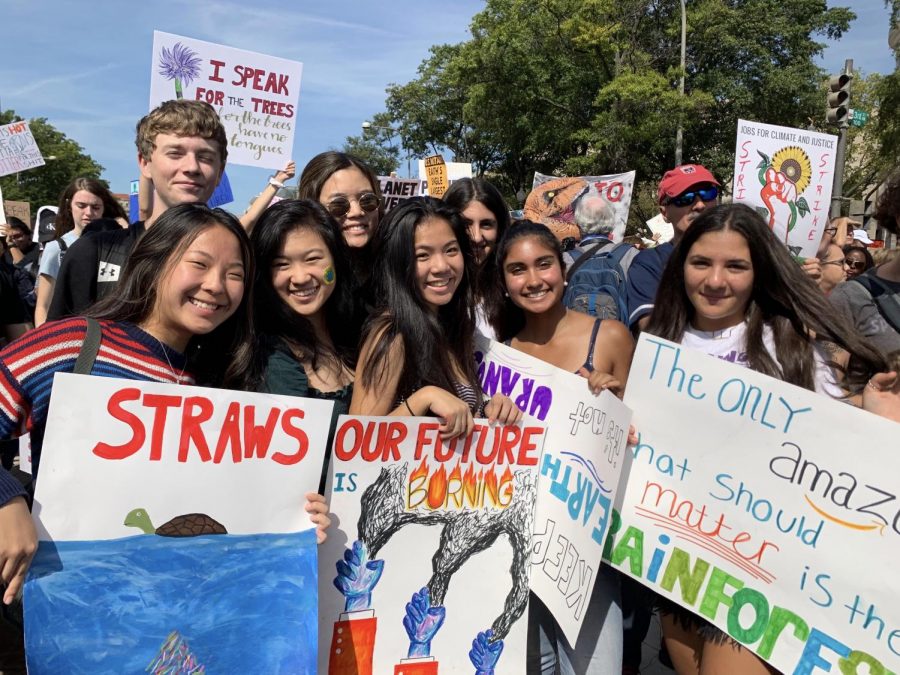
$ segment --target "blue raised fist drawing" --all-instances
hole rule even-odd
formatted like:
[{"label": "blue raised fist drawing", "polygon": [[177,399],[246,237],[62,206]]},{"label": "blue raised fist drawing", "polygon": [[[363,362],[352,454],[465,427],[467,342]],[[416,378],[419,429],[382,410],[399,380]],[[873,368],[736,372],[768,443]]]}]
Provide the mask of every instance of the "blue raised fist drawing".
[{"label": "blue raised fist drawing", "polygon": [[368,553],[364,544],[357,540],[352,545],[350,549],[345,550],[343,560],[339,560],[336,564],[338,575],[334,580],[334,585],[345,597],[345,611],[354,611],[368,609],[371,604],[371,594],[381,577],[384,565],[384,560],[369,560]]},{"label": "blue raised fist drawing", "polygon": [[503,641],[500,639],[492,642],[493,632],[492,628],[486,631],[480,632],[473,641],[472,648],[469,653],[469,658],[476,670],[476,675],[494,675],[496,665],[499,659],[503,649]]},{"label": "blue raised fist drawing", "polygon": [[431,606],[430,601],[430,593],[428,587],[424,587],[418,592],[414,593],[410,602],[406,604],[406,614],[403,620],[404,627],[410,640],[410,646],[408,652],[408,658],[430,656],[431,641],[443,623],[446,615],[446,609],[442,606]]}]

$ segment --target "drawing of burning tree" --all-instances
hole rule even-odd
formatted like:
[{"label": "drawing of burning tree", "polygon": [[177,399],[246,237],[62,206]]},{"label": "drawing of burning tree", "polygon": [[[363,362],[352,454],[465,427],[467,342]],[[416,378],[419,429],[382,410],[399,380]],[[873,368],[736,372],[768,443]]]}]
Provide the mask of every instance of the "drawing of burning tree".
[{"label": "drawing of burning tree", "polygon": [[177,99],[183,99],[183,86],[188,86],[193,79],[200,78],[200,66],[202,61],[194,51],[179,42],[174,45],[171,50],[165,47],[161,48],[159,59],[159,74],[170,80],[174,80]]},{"label": "drawing of burning tree", "polygon": [[336,564],[338,575],[332,582],[345,598],[344,612],[334,624],[328,675],[371,675],[377,623],[372,594],[384,571],[384,561],[375,559],[380,550],[401,529],[412,524],[437,526],[441,529],[439,549],[432,556],[432,574],[427,586],[415,591],[406,605],[403,627],[409,639],[408,653],[394,671],[422,675],[437,675],[439,661],[431,654],[431,642],[447,618],[444,602],[452,577],[473,555],[490,547],[504,534],[509,540],[513,551],[513,560],[509,569],[510,587],[501,613],[488,629],[477,633],[468,656],[476,675],[493,675],[503,650],[504,640],[513,624],[525,613],[528,601],[528,563],[536,490],[536,477],[525,471],[517,471],[510,477],[514,484],[511,503],[501,509],[446,511],[420,508],[410,511],[405,508],[404,497],[410,467],[406,463],[382,468],[379,477],[364,490],[361,500],[361,513],[357,526],[358,538]]}]

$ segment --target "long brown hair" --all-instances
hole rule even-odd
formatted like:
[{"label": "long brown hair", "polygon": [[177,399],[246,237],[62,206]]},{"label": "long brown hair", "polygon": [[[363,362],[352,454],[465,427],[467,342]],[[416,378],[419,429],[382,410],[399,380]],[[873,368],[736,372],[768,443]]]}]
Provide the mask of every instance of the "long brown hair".
[{"label": "long brown hair", "polygon": [[103,204],[103,212],[101,217],[113,219],[120,218],[127,220],[127,216],[123,209],[103,183],[96,179],[88,177],[77,177],[65,189],[60,196],[58,211],[54,223],[56,237],[60,237],[75,228],[71,210],[71,202],[75,194],[79,191],[84,190],[100,198]]},{"label": "long brown hair", "polygon": [[[859,392],[872,374],[886,370],[886,364],[881,354],[834,310],[818,287],[801,269],[782,243],[778,241],[761,216],[748,206],[741,204],[725,204],[704,210],[691,225],[676,246],[664,270],[646,332],[679,343],[695,312],[686,292],[684,278],[685,261],[694,243],[708,232],[735,231],[746,240],[750,252],[754,278],[752,292],[746,311],[746,350],[749,368],[810,390],[815,390],[815,374],[814,343],[832,343],[851,354],[844,384],[853,394]],[[765,326],[771,327],[775,346],[775,355],[770,354],[763,340]]]}]

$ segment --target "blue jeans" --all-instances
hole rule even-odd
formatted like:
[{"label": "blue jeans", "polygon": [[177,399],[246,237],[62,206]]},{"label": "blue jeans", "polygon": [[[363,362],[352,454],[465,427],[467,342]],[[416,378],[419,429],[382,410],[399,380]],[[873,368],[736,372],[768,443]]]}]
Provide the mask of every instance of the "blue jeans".
[{"label": "blue jeans", "polygon": [[574,648],[569,643],[546,606],[532,593],[529,599],[527,673],[533,675],[622,675],[623,628],[618,575],[605,563],[600,569],[586,612],[585,619]]}]

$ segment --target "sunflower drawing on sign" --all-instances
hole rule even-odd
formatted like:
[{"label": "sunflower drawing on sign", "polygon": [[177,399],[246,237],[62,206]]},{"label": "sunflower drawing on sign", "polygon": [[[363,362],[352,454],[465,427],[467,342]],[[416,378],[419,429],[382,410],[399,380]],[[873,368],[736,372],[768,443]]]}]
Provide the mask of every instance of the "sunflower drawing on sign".
[{"label": "sunflower drawing on sign", "polygon": [[774,230],[776,213],[775,204],[776,200],[788,206],[790,213],[785,233],[785,239],[796,224],[798,216],[804,216],[811,211],[805,198],[801,196],[809,185],[812,173],[811,162],[808,155],[801,147],[789,146],[779,150],[770,158],[762,152],[757,150],[762,160],[758,166],[758,177],[762,187],[760,194],[766,206],[769,227]]}]

